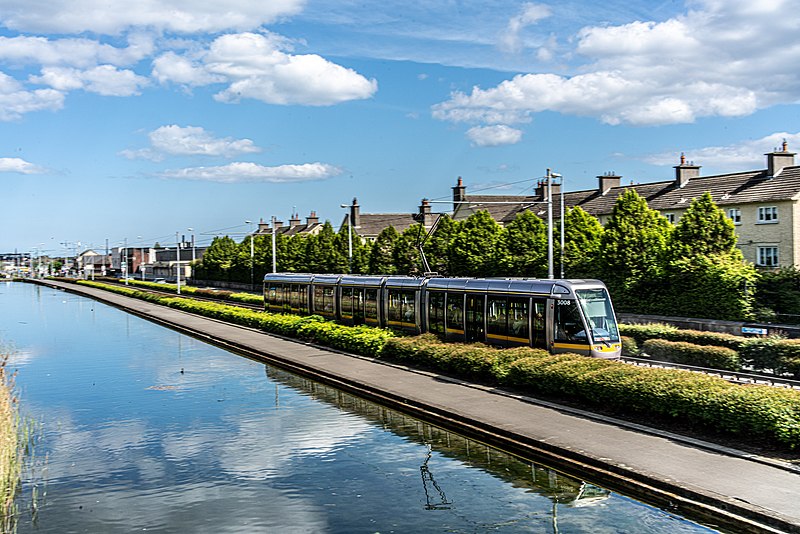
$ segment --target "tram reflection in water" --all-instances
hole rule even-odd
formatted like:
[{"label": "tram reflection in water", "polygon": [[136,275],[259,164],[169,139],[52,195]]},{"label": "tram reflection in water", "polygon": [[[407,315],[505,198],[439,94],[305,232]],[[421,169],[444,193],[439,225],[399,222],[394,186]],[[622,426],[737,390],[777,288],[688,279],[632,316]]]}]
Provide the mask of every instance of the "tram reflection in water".
[{"label": "tram reflection in water", "polygon": [[621,351],[621,342],[610,296],[604,284],[596,280],[549,280],[510,278],[460,278],[270,273],[264,277],[264,302],[266,311],[319,315],[346,324],[388,327],[414,334],[431,332],[448,341],[465,342],[481,342],[502,347],[527,346],[546,349],[554,353],[569,352],[604,358],[619,358]]}]

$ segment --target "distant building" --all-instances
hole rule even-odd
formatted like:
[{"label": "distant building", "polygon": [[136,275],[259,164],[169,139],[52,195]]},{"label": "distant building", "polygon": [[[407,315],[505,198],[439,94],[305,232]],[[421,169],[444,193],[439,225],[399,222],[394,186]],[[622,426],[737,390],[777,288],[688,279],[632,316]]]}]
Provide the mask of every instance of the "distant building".
[{"label": "distant building", "polygon": [[438,214],[432,213],[430,203],[427,199],[423,199],[416,213],[361,213],[358,202],[355,197],[342,221],[342,226],[352,223],[354,234],[359,236],[366,241],[374,241],[385,228],[391,226],[400,233],[416,224],[421,223],[428,229],[432,226]]},{"label": "distant building", "polygon": [[300,234],[315,235],[319,233],[324,225],[324,223],[320,223],[319,218],[315,211],[311,211],[304,224],[300,219],[298,214],[293,214],[286,226],[283,222],[273,218],[271,223],[260,220],[256,234],[262,235],[267,234],[272,234],[274,226],[275,233],[289,237]]},{"label": "distant building", "polygon": [[[577,206],[597,217],[603,225],[611,215],[616,199],[628,189],[633,189],[672,223],[677,222],[693,199],[708,191],[713,199],[735,224],[739,247],[746,260],[764,268],[791,266],[800,266],[800,166],[795,166],[793,154],[784,142],[781,148],[766,154],[766,169],[700,177],[700,167],[682,156],[673,179],[651,183],[622,185],[622,177],[612,174],[598,176],[598,188],[589,190],[564,192],[563,198],[566,209]],[[532,195],[468,195],[461,177],[453,188],[453,217],[459,221],[480,210],[486,210],[498,223],[507,224],[520,212],[527,209],[545,218],[547,207],[546,183],[540,182]],[[551,186],[554,220],[560,218],[561,198],[560,184]]]}]

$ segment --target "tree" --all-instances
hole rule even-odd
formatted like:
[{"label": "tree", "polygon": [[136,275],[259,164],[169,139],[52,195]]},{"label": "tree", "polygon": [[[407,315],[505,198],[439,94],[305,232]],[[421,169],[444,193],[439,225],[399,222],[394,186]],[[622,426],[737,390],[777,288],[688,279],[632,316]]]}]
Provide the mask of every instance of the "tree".
[{"label": "tree", "polygon": [[628,189],[617,199],[610,218],[606,224],[601,239],[601,270],[602,278],[614,295],[620,309],[636,309],[642,298],[648,298],[651,284],[658,280],[663,270],[663,263],[671,226],[668,221],[656,211],[649,208],[645,199],[632,189]]},{"label": "tree", "polygon": [[543,221],[529,210],[517,214],[514,220],[507,225],[503,233],[505,245],[503,250],[507,250],[504,272],[497,273],[512,276],[535,277],[546,277],[548,272],[547,257],[547,227]]},{"label": "tree", "polygon": [[457,276],[497,276],[498,266],[505,264],[504,245],[502,241],[502,229],[487,211],[479,211],[468,218],[460,224],[458,230],[452,237],[448,251],[452,270],[451,274]]},{"label": "tree", "polygon": [[690,205],[677,224],[671,236],[670,253],[674,258],[703,255],[710,255],[733,252],[736,248],[737,239],[734,224],[714,202],[709,192],[705,192],[700,197],[693,199]]},{"label": "tree", "polygon": [[343,255],[339,248],[336,235],[330,222],[326,221],[318,234],[306,238],[306,259],[310,272],[317,273],[343,273],[347,272],[347,256]]},{"label": "tree", "polygon": [[233,239],[228,236],[222,237],[215,237],[212,241],[211,245],[206,249],[198,269],[198,274],[210,280],[230,280],[230,271],[235,261],[237,253],[237,244]]},{"label": "tree", "polygon": [[440,215],[434,231],[430,236],[423,246],[428,263],[431,270],[441,275],[447,276],[451,275],[452,269],[451,269],[449,253],[450,242],[454,234],[458,232],[460,223],[452,219],[446,214]]},{"label": "tree", "polygon": [[395,242],[399,239],[399,235],[393,226],[389,226],[380,232],[371,248],[369,260],[369,274],[383,274],[387,275],[396,273],[396,269],[393,258]]},{"label": "tree", "polygon": [[393,253],[393,259],[396,269],[397,274],[410,275],[418,275],[422,273],[424,269],[419,251],[419,244],[426,234],[426,231],[423,225],[418,223],[411,226],[403,232],[395,243]]},{"label": "tree", "polygon": [[565,238],[563,258],[565,274],[566,278],[596,278],[600,276],[599,269],[601,244],[603,228],[598,219],[577,206],[565,212],[564,230]]}]

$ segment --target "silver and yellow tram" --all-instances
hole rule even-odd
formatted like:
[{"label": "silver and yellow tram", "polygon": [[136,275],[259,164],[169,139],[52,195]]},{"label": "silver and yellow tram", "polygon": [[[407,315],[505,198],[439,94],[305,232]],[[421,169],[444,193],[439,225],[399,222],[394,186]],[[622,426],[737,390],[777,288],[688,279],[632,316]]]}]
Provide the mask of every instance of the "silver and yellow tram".
[{"label": "silver and yellow tram", "polygon": [[402,276],[321,275],[316,274],[272,273],[264,276],[264,301],[266,311],[319,315],[349,325],[363,324],[391,328],[415,334],[431,332],[448,341],[467,342],[480,342],[503,347],[526,346],[546,349],[554,353],[569,352],[604,358],[619,358],[621,351],[621,341],[609,293],[602,282],[595,280],[551,280],[504,278],[422,278]]}]

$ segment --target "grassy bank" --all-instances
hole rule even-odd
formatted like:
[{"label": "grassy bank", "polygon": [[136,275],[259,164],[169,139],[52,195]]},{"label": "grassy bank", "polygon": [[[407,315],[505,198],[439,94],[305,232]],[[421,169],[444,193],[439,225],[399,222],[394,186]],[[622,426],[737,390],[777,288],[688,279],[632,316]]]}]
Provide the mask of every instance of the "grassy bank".
[{"label": "grassy bank", "polygon": [[15,396],[13,390],[13,379],[10,375],[6,366],[8,354],[1,354],[0,359],[0,500],[0,523],[4,532],[10,532],[14,518],[14,502],[19,489],[24,452],[21,445],[22,441],[20,434],[20,420]]}]

